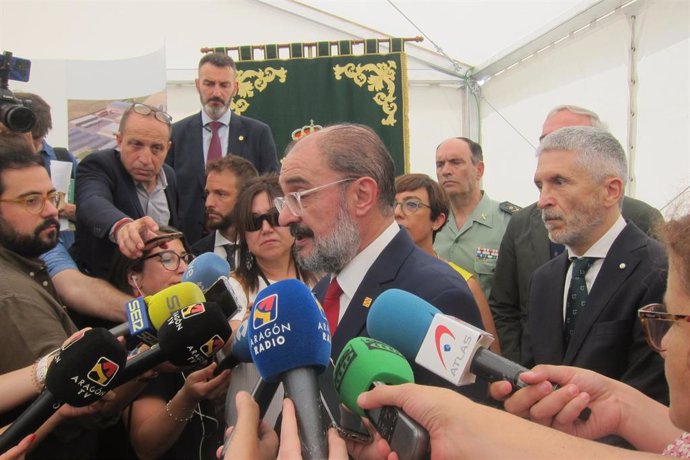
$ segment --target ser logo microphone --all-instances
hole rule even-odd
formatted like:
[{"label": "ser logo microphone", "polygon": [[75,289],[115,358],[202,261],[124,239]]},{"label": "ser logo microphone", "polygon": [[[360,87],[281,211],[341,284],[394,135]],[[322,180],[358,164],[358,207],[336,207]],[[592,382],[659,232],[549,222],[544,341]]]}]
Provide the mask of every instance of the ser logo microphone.
[{"label": "ser logo microphone", "polygon": [[278,315],[278,294],[273,294],[262,299],[259,303],[255,304],[253,311],[253,328],[256,329],[267,325],[275,321]]},{"label": "ser logo microphone", "polygon": [[119,368],[118,364],[105,357],[100,357],[94,366],[87,374],[87,378],[93,382],[103,387],[108,385],[116,375]]}]

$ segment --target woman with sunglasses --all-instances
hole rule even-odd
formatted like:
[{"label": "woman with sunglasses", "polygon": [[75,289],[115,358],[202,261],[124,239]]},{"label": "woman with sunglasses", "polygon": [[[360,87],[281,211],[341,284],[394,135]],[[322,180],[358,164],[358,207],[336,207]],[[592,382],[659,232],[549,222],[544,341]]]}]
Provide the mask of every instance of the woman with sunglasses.
[{"label": "woman with sunglasses", "polygon": [[[224,396],[229,378],[229,371],[225,371],[215,378],[212,373],[216,367],[215,363],[198,370],[181,370],[164,365],[159,373],[146,387],[125,413],[131,443],[137,456],[142,459],[154,458],[163,459],[215,459],[215,447],[222,441],[222,427],[216,418],[213,401]],[[140,259],[130,260],[118,254],[111,275],[111,282],[117,287],[136,296],[147,296],[180,282],[187,265],[194,258],[182,236],[146,250]],[[164,226],[158,231],[162,234],[176,234],[179,230]]]},{"label": "woman with sunglasses", "polygon": [[[665,360],[665,373],[670,392],[670,406],[665,406],[648,397],[633,387],[588,370],[564,366],[540,365],[519,377],[529,386],[518,391],[505,401],[505,410],[533,421],[529,422],[505,412],[476,404],[444,389],[411,385],[380,387],[359,397],[358,402],[365,410],[386,405],[398,406],[428,429],[431,436],[431,449],[437,457],[468,458],[588,458],[629,459],[668,456],[690,458],[690,323],[690,214],[665,224],[662,234],[669,257],[668,281],[664,304],[654,304],[639,309],[639,317],[650,347],[661,353]],[[629,450],[589,441],[616,434],[629,442],[636,450]],[[492,396],[497,399],[507,397],[512,390],[510,382],[502,381],[491,385]],[[590,416],[584,420],[579,417],[586,406],[592,410]],[[574,436],[567,435],[538,424],[549,426]]]},{"label": "woman with sunglasses", "polygon": [[[249,180],[238,198],[233,211],[233,221],[238,233],[238,264],[229,281],[237,295],[239,308],[243,308],[246,316],[258,293],[267,286],[277,281],[292,278],[299,279],[311,287],[317,280],[313,273],[299,269],[292,252],[294,240],[287,227],[280,227],[278,223],[278,212],[273,205],[273,199],[283,195],[276,175],[257,177]],[[235,413],[234,394],[240,390],[251,391],[260,376],[252,364],[241,364],[233,370],[226,406],[226,419],[230,425],[235,423]],[[276,397],[265,419],[271,425],[280,410],[280,398]]]}]

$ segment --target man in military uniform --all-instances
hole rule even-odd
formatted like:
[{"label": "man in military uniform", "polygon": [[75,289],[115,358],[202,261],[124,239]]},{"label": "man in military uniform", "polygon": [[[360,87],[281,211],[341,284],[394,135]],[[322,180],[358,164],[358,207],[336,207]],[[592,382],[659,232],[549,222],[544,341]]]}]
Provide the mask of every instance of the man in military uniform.
[{"label": "man in military uniform", "polygon": [[434,247],[439,257],[453,262],[474,274],[477,278],[485,295],[489,297],[494,270],[499,253],[500,244],[511,216],[519,207],[508,202],[500,203],[490,199],[487,193],[480,188],[484,170],[483,153],[480,145],[467,138],[459,137],[445,140],[436,149],[436,171],[438,181],[448,194],[450,201],[450,214],[447,223],[436,236]]}]

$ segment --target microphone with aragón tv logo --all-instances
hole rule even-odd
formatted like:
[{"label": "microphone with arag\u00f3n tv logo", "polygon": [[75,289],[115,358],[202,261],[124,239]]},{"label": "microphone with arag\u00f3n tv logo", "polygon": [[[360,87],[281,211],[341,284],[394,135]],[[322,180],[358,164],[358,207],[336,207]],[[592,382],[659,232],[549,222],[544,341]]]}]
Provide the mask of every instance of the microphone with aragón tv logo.
[{"label": "microphone with arag\u00f3n tv logo", "polygon": [[198,286],[190,282],[182,282],[164,289],[153,295],[135,298],[126,304],[127,321],[109,330],[114,336],[130,335],[149,345],[157,343],[157,330],[169,317],[171,313],[189,305],[206,301],[204,294]]},{"label": "microphone with arag\u00f3n tv logo", "polygon": [[236,295],[232,287],[228,281],[228,276],[230,272],[230,267],[227,261],[213,252],[206,252],[193,259],[184,271],[182,282],[193,282],[202,289],[207,301],[214,302],[218,304],[225,313],[227,318],[231,319],[239,309],[239,303]]},{"label": "microphone with arag\u00f3n tv logo", "polygon": [[336,362],[334,373],[334,384],[342,402],[351,411],[361,416],[366,415],[372,422],[381,436],[387,441],[391,449],[396,452],[400,460],[420,460],[429,456],[429,434],[424,428],[397,407],[387,406],[377,409],[365,411],[360,408],[357,403],[358,396],[378,385],[394,385],[406,383],[414,383],[413,371],[409,363],[399,351],[384,343],[368,337],[355,337],[346,344]]},{"label": "microphone with arag\u00f3n tv logo", "polygon": [[[437,308],[415,295],[399,289],[389,289],[378,296],[373,303],[367,318],[367,330],[370,336],[389,344],[399,350],[404,356],[437,375],[458,386],[473,383],[477,375],[488,382],[507,380],[512,384],[514,391],[529,386],[520,379],[520,374],[529,370],[487,349],[493,340],[492,336],[486,332],[456,318],[443,314]],[[580,414],[580,419],[587,420],[592,410],[586,407]]]},{"label": "microphone with arag\u00f3n tv logo", "polygon": [[84,407],[98,400],[114,386],[115,378],[125,365],[127,353],[123,346],[105,328],[96,328],[83,331],[62,347],[54,358],[46,374],[45,389],[38,397],[11,425],[0,437],[0,453],[15,446],[25,436],[35,431],[64,403],[77,407]]},{"label": "microphone with arag\u00f3n tv logo", "polygon": [[327,425],[322,408],[317,376],[325,370],[329,363],[331,350],[331,339],[325,314],[307,286],[299,280],[287,279],[272,284],[258,294],[251,312],[248,334],[251,357],[262,378],[268,382],[282,381],[287,396],[294,402],[302,449],[302,457],[306,459],[328,458]]},{"label": "microphone with arag\u00f3n tv logo", "polygon": [[117,381],[117,385],[123,384],[150,369],[168,360],[176,366],[193,366],[208,362],[213,356],[230,338],[232,331],[221,309],[213,303],[200,303],[190,305],[172,313],[170,317],[162,324],[158,331],[158,344],[151,348],[142,352],[128,360]]}]

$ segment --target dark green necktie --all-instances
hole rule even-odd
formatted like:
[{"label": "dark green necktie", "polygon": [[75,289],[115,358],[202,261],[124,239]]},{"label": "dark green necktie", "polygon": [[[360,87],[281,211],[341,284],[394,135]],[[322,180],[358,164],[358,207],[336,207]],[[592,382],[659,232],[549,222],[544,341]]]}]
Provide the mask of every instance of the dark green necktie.
[{"label": "dark green necktie", "polygon": [[568,344],[574,333],[577,316],[581,313],[587,302],[588,292],[585,279],[585,275],[597,258],[589,257],[582,257],[573,260],[573,264],[572,275],[566,301],[566,309],[563,334],[564,338],[564,348],[567,348]]},{"label": "dark green necktie", "polygon": [[228,244],[223,244],[223,246],[226,251],[226,259],[228,263],[230,266],[230,270],[231,272],[235,270],[235,256],[237,248],[237,244],[233,244],[227,243]]}]

